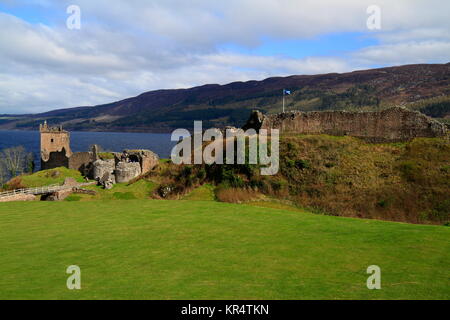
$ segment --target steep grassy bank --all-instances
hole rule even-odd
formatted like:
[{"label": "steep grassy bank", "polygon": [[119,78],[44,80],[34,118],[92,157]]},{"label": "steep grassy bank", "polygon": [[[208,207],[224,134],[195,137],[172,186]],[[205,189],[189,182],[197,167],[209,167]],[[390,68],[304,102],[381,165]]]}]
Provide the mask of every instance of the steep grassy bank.
[{"label": "steep grassy bank", "polygon": [[288,200],[301,207],[307,207],[314,211],[331,215],[378,219],[416,223],[445,224],[449,222],[450,212],[450,145],[447,139],[431,139],[419,138],[407,143],[385,144],[369,144],[353,137],[337,137],[322,135],[291,135],[281,137],[280,146],[280,170],[276,176],[261,176],[259,168],[253,165],[177,166],[168,164],[149,175],[152,179],[159,179],[163,189],[167,188],[172,191],[165,198],[177,198],[188,189],[206,182],[212,182],[217,186],[215,192],[217,200],[227,202],[244,202],[268,197],[283,200]]},{"label": "steep grassy bank", "polygon": [[[98,195],[72,195],[67,200],[74,201],[104,200],[161,199],[218,200],[223,202],[244,203],[250,201],[284,201],[298,207],[322,214],[428,224],[448,224],[450,220],[450,144],[448,140],[419,138],[407,143],[385,144],[368,144],[356,138],[319,135],[290,135],[281,137],[280,146],[280,170],[276,176],[260,176],[260,168],[253,165],[210,165],[180,166],[163,159],[157,168],[127,184],[118,184],[111,190],[105,190],[97,186],[86,187],[96,191]],[[11,183],[10,188],[40,186],[64,181],[64,177],[73,177],[80,181],[84,181],[78,172],[62,168],[59,168],[16,178]]]},{"label": "steep grassy bank", "polygon": [[[4,203],[0,205],[0,299],[450,299],[448,266],[450,262],[449,228],[316,215],[307,213],[205,201],[175,201],[134,200],[120,201]],[[81,290],[70,291],[66,287],[66,267],[77,264],[81,269]],[[368,290],[366,268],[371,265],[378,265],[381,269],[382,290]]]},{"label": "steep grassy bank", "polygon": [[449,221],[450,209],[450,143],[443,139],[416,139],[410,143],[400,144],[373,145],[364,143],[357,139],[346,137],[341,138],[322,136],[292,136],[285,138],[281,146],[281,182],[286,181],[285,190],[294,200],[303,205],[314,207],[335,215],[382,219],[418,223],[445,223]]}]

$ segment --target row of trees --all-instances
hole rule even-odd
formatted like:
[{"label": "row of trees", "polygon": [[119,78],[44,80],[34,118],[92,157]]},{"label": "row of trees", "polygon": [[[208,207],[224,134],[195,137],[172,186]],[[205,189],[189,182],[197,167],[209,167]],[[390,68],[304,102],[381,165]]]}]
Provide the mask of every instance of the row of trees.
[{"label": "row of trees", "polygon": [[25,148],[21,146],[16,147],[7,148],[0,151],[0,186],[7,181],[12,178],[25,173],[32,173],[34,170],[34,156],[32,152],[27,152]]}]

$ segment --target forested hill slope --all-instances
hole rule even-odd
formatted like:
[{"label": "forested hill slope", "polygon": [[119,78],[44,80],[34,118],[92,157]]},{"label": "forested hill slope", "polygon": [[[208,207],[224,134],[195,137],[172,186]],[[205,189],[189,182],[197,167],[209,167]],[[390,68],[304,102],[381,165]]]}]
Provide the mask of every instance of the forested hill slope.
[{"label": "forested hill slope", "polygon": [[160,90],[147,92],[135,97],[95,107],[82,107],[58,110],[40,114],[16,117],[0,116],[0,129],[36,129],[39,123],[45,119],[51,124],[63,124],[68,130],[128,131],[166,132],[178,127],[191,128],[194,120],[203,120],[205,127],[215,126],[220,127],[228,125],[241,126],[248,117],[250,110],[257,109],[270,113],[280,112],[282,104],[282,89],[291,90],[292,94],[286,98],[286,110],[375,110],[389,106],[402,104],[436,118],[446,119],[450,118],[450,64],[428,64],[426,65],[413,65],[358,71],[342,74],[302,75],[269,78],[262,81],[236,82],[225,85],[212,84],[188,89]]}]

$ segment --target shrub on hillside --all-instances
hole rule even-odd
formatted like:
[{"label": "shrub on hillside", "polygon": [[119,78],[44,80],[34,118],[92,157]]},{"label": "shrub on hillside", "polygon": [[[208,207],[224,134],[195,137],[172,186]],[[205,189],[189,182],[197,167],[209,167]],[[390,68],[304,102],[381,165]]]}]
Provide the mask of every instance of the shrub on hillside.
[{"label": "shrub on hillside", "polygon": [[441,202],[436,205],[431,209],[426,211],[421,214],[421,218],[425,221],[429,220],[445,224],[450,222],[450,200],[446,200],[442,202]]},{"label": "shrub on hillside", "polygon": [[398,167],[404,178],[405,179],[409,182],[416,182],[420,179],[421,173],[421,168],[420,166],[417,162],[410,160],[406,161],[404,161],[400,163],[399,167]]},{"label": "shrub on hillside", "polygon": [[26,188],[26,187],[23,183],[21,175],[12,179],[6,184],[5,183],[4,188],[7,190],[11,190],[22,189]]},{"label": "shrub on hillside", "polygon": [[235,203],[241,203],[257,199],[260,197],[260,194],[254,190],[249,188],[229,188],[231,187],[221,185],[216,188],[215,193],[217,200],[222,202]]}]

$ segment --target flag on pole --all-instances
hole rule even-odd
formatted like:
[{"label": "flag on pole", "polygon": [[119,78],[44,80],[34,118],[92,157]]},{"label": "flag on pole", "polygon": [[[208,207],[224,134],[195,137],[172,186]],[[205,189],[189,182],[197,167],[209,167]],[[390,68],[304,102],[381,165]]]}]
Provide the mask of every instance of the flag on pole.
[{"label": "flag on pole", "polygon": [[289,90],[283,89],[283,108],[282,110],[284,111],[282,111],[284,114],[285,110],[285,95],[291,95],[291,91]]}]

